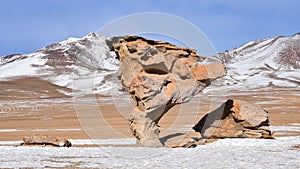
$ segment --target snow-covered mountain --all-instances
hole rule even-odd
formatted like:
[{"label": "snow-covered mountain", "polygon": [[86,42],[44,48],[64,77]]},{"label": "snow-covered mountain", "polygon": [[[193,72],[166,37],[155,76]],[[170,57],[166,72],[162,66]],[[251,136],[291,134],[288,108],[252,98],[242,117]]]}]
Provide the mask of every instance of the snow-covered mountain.
[{"label": "snow-covered mountain", "polygon": [[207,59],[207,62],[212,62],[221,61],[226,65],[227,71],[227,75],[225,78],[217,80],[217,85],[224,87],[230,90],[233,89],[253,89],[281,87],[285,87],[298,88],[300,85],[300,33],[290,36],[282,36],[260,40],[252,41],[234,49],[225,51]]},{"label": "snow-covered mountain", "polygon": [[11,55],[0,57],[0,80],[8,80],[13,78],[28,77],[37,77],[50,82],[53,84],[69,88],[76,92],[84,92],[85,94],[94,93],[106,93],[117,86],[113,79],[118,69],[118,61],[115,57],[114,53],[109,51],[109,50],[105,40],[108,38],[92,33],[82,38],[70,38],[64,41],[47,46],[33,53],[18,55]]},{"label": "snow-covered mountain", "polygon": [[[118,62],[114,53],[110,51],[106,43],[107,37],[101,36],[94,33],[91,33],[82,38],[70,38],[64,41],[47,46],[33,53],[27,54],[8,55],[0,58],[0,81],[6,81],[16,78],[33,77],[37,77],[53,84],[71,89],[73,89],[73,95],[80,94],[90,94],[94,93],[105,94],[110,94],[111,90],[117,91],[118,82],[117,78]],[[216,89],[239,90],[258,89],[262,88],[287,87],[298,88],[300,85],[300,32],[290,37],[282,37],[284,36],[253,41],[234,49],[225,51],[214,56],[206,58],[206,62],[213,62],[220,61],[226,64],[227,70],[227,76],[212,84],[220,87]],[[72,95],[72,93],[66,93],[65,94]]]}]

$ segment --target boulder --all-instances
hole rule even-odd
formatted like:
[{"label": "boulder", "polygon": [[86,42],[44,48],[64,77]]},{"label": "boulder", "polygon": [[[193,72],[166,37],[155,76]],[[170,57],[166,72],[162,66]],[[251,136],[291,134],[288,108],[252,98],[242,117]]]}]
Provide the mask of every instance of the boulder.
[{"label": "boulder", "polygon": [[269,128],[269,113],[259,106],[245,101],[239,100],[228,100],[215,110],[205,115],[193,128],[196,131],[201,133],[202,138],[206,139],[225,138],[273,138],[272,133]]},{"label": "boulder", "polygon": [[59,147],[70,147],[72,146],[71,142],[66,139],[64,139],[57,137],[52,137],[45,134],[41,135],[37,135],[29,136],[23,138],[24,143],[21,145],[42,145],[46,146],[47,145]]},{"label": "boulder", "polygon": [[197,55],[195,50],[183,47],[178,47],[169,43],[160,41],[146,39],[142,37],[134,36],[127,36],[114,39],[110,43],[112,48],[115,52],[120,62],[119,76],[123,87],[130,95],[134,102],[135,106],[131,113],[129,124],[132,134],[137,138],[137,142],[145,146],[159,147],[163,145],[159,140],[159,135],[160,131],[158,123],[162,116],[171,108],[175,105],[187,102],[195,95],[199,93],[215,79],[226,75],[226,71],[224,65],[220,63],[210,64],[206,65],[201,63],[206,57]]}]

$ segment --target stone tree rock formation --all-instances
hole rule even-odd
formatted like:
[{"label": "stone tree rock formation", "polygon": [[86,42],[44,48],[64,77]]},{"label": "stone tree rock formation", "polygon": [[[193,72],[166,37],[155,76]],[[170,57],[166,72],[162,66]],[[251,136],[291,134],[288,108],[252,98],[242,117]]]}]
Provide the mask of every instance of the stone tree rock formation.
[{"label": "stone tree rock formation", "polygon": [[201,133],[202,138],[207,139],[214,138],[273,138],[271,132],[269,128],[269,117],[268,112],[259,106],[250,103],[245,101],[239,100],[228,100],[215,110],[205,115],[193,128],[196,131]]},{"label": "stone tree rock formation", "polygon": [[163,145],[159,140],[159,135],[160,131],[158,123],[162,116],[171,108],[175,105],[187,102],[195,95],[201,91],[215,79],[226,75],[226,71],[224,65],[220,63],[204,65],[200,63],[206,58],[197,55],[195,50],[188,48],[180,47],[161,41],[151,40],[136,36],[126,36],[118,39],[118,42],[113,43],[113,48],[120,62],[119,76],[124,89],[127,90],[134,101],[135,106],[131,113],[130,128],[134,136],[137,138],[137,142],[145,146],[159,147]]}]

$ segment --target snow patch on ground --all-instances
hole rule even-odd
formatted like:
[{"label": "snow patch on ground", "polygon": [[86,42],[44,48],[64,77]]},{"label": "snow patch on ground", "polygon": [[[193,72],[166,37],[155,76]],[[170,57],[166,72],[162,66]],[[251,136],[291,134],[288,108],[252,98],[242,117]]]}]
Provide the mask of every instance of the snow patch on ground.
[{"label": "snow patch on ground", "polygon": [[72,144],[73,145],[90,145],[94,144],[101,145],[122,145],[126,144],[127,145],[132,144],[136,144],[136,139],[134,138],[120,138],[118,139],[69,139],[69,140]]},{"label": "snow patch on ground", "polygon": [[273,131],[277,131],[278,133],[278,131],[285,132],[300,132],[300,126],[272,126],[269,128]]},{"label": "snow patch on ground", "polygon": [[12,129],[0,129],[0,133],[13,132],[18,132],[22,130]]},{"label": "snow patch on ground", "polygon": [[51,168],[64,167],[73,168],[71,167],[86,168],[283,168],[296,169],[300,168],[300,151],[291,148],[300,143],[300,137],[285,137],[272,140],[260,139],[224,139],[205,145],[199,146],[193,149],[177,148],[158,148],[136,147],[87,147],[83,148],[75,147],[68,148],[44,147],[26,147],[0,146],[0,163],[2,168],[29,167],[42,168],[46,167]]}]

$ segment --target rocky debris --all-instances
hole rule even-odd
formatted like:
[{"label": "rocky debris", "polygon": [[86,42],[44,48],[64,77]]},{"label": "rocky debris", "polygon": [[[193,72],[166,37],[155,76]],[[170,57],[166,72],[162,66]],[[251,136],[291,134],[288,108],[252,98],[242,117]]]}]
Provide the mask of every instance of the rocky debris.
[{"label": "rocky debris", "polygon": [[290,148],[290,150],[300,150],[300,144],[296,145]]},{"label": "rocky debris", "polygon": [[205,144],[204,140],[200,140],[201,136],[200,136],[199,132],[191,131],[189,132],[188,132],[182,140],[176,144],[175,144],[170,147],[175,148],[193,148],[198,146],[196,145],[203,145]]},{"label": "rocky debris", "polygon": [[137,138],[137,142],[145,146],[159,147],[163,145],[159,140],[159,135],[160,131],[158,123],[162,116],[171,108],[175,105],[187,102],[195,95],[201,91],[215,79],[226,75],[226,71],[224,65],[219,63],[205,65],[201,63],[205,58],[197,55],[195,50],[189,48],[179,47],[166,42],[151,40],[136,36],[126,36],[121,38],[120,37],[118,42],[113,43],[112,50],[114,50],[120,62],[119,76],[124,89],[127,90],[134,101],[135,106],[132,111],[129,125],[133,135]]},{"label": "rocky debris", "polygon": [[206,139],[225,138],[273,138],[272,133],[269,128],[269,113],[259,106],[250,103],[245,101],[239,100],[228,100],[215,110],[205,115],[193,128],[196,131],[201,133],[202,138]]},{"label": "rocky debris", "polygon": [[21,144],[24,145],[42,145],[47,146],[47,145],[59,147],[70,147],[72,146],[71,142],[66,139],[64,139],[57,137],[52,137],[45,134],[41,135],[36,135],[25,137],[23,139],[24,143]]}]

